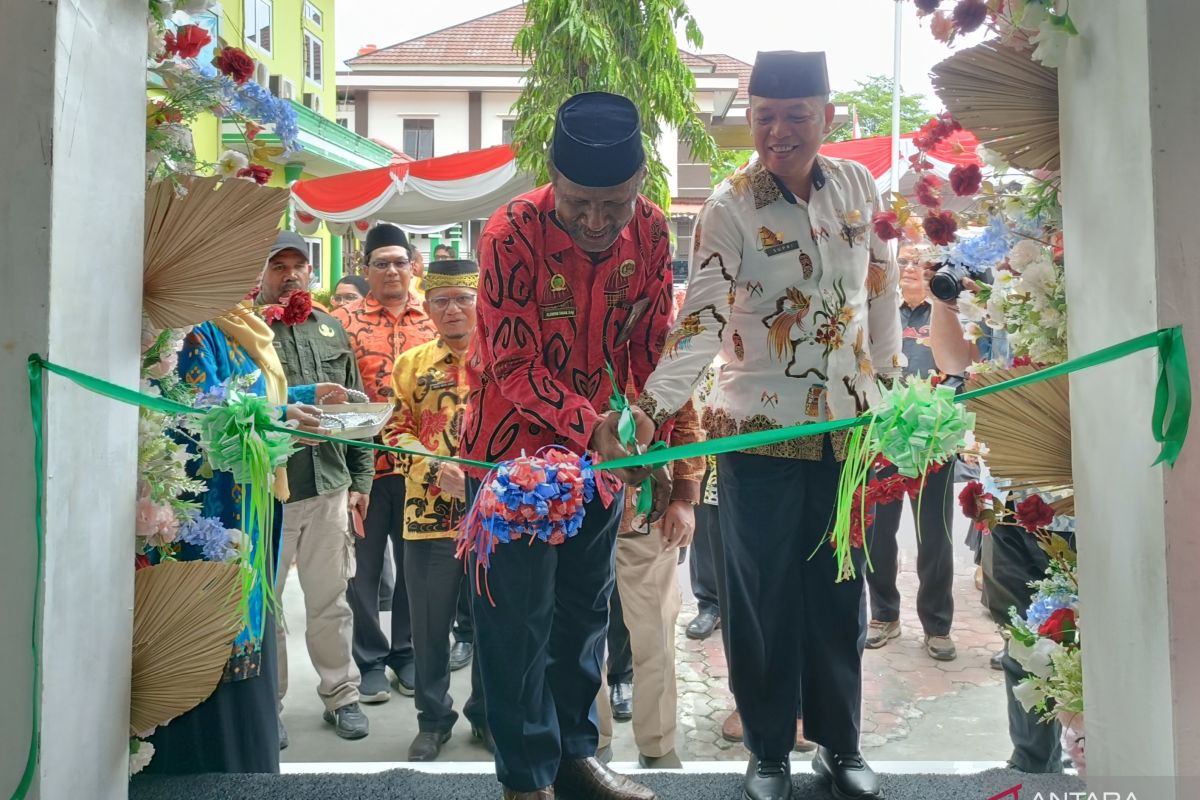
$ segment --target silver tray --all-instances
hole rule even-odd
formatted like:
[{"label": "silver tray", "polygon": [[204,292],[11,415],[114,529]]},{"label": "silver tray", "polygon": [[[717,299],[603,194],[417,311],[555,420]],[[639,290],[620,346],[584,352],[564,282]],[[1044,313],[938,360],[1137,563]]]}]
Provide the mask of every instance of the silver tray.
[{"label": "silver tray", "polygon": [[336,438],[356,440],[370,439],[379,434],[393,414],[394,406],[390,403],[347,403],[319,405],[314,406],[322,412],[321,426],[329,430],[329,435]]}]

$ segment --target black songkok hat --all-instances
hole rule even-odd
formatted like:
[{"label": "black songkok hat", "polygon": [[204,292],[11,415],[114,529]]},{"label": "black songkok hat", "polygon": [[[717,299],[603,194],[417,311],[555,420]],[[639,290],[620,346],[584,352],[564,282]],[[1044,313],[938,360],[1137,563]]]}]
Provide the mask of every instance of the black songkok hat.
[{"label": "black songkok hat", "polygon": [[588,92],[575,95],[563,103],[558,110],[551,148],[550,158],[559,173],[571,181],[585,187],[602,188],[620,185],[631,178],[645,162],[639,113],[633,103],[626,97],[604,92]]},{"label": "black songkok hat", "polygon": [[827,95],[830,91],[825,52],[769,51],[757,53],[749,83],[749,95],[775,99],[803,98]]},{"label": "black songkok hat", "polygon": [[409,248],[407,237],[403,230],[397,226],[389,223],[380,223],[367,232],[364,248],[364,261],[368,261],[373,251],[381,247],[398,246]]},{"label": "black songkok hat", "polygon": [[479,278],[479,268],[476,262],[472,260],[442,260],[433,262],[427,265],[424,279],[424,290],[428,292],[434,289],[450,287],[478,288]]}]

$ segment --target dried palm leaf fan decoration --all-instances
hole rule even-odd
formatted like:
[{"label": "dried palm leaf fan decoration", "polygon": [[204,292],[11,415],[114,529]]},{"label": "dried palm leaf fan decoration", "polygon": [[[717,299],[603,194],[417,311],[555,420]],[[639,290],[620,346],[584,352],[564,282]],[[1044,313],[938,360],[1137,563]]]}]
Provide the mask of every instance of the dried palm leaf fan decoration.
[{"label": "dried palm leaf fan decoration", "polygon": [[135,594],[130,718],[130,732],[133,736],[164,724],[197,706],[211,695],[219,683],[242,621],[238,611],[241,586],[238,563],[196,562],[166,562],[138,570],[135,575]]},{"label": "dried palm leaf fan decoration", "polygon": [[1013,166],[1027,170],[1058,170],[1060,166],[1058,87],[1057,71],[1034,61],[1027,42],[1020,40],[1003,43],[997,40],[990,40],[979,45],[959,51],[933,68],[931,72],[932,85],[945,106],[963,126],[973,132],[984,145],[1003,156]]},{"label": "dried palm leaf fan decoration", "polygon": [[[1059,514],[1074,514],[1069,389],[1068,377],[1059,377],[967,400],[968,409],[976,414],[975,437],[989,447],[985,459],[989,470],[1005,488],[1017,490],[1035,489],[1048,492],[1070,491],[1071,495],[1050,503]],[[1034,372],[1029,366],[981,373],[971,379],[967,389],[981,388]]]},{"label": "dried palm leaf fan decoration", "polygon": [[198,324],[231,310],[256,283],[271,243],[277,234],[288,197],[288,189],[261,187],[251,181],[204,177],[183,181],[184,193],[177,193],[175,185],[167,180],[148,186],[145,207],[143,306],[154,327],[175,328]]}]

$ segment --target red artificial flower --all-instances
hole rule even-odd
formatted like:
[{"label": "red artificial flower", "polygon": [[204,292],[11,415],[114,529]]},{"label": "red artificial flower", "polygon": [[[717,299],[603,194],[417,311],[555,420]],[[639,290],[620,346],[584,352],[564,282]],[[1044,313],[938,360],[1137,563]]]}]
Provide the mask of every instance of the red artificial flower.
[{"label": "red artificial flower", "polygon": [[148,556],[144,554],[140,553],[135,555],[135,571],[151,566]]},{"label": "red artificial flower", "polygon": [[897,226],[899,219],[897,213],[889,210],[877,212],[873,219],[873,223],[875,235],[882,240],[886,241],[901,238],[903,232]]},{"label": "red artificial flower", "polygon": [[923,226],[927,237],[934,245],[945,246],[956,240],[957,221],[953,214],[947,211],[929,213],[924,219]]},{"label": "red artificial flower", "polygon": [[937,10],[940,4],[941,0],[914,0],[916,6],[919,12],[924,15],[930,14]]},{"label": "red artificial flower", "polygon": [[959,165],[951,170],[949,177],[950,184],[955,194],[960,197],[973,195],[979,191],[983,178],[981,168],[975,164]]},{"label": "red artificial flower", "polygon": [[937,117],[932,118],[919,130],[914,142],[920,151],[931,150],[955,132],[962,129],[961,124],[948,112],[944,112]]},{"label": "red artificial flower", "polygon": [[308,319],[312,311],[312,304],[311,295],[306,292],[299,291],[291,293],[284,303],[269,306],[262,311],[263,320],[270,324],[279,320],[290,327],[303,322]]},{"label": "red artificial flower", "polygon": [[1032,359],[1028,356],[1017,356],[1012,359],[1012,367],[1032,366]]},{"label": "red artificial flower", "polygon": [[1035,494],[1016,505],[1016,515],[1018,523],[1028,531],[1032,532],[1050,525],[1055,515],[1054,509],[1039,496]]},{"label": "red artificial flower", "polygon": [[241,169],[236,173],[236,177],[249,179],[260,185],[266,185],[273,173],[271,169],[255,164],[250,164],[245,168]]},{"label": "red artificial flower", "polygon": [[208,32],[199,26],[190,24],[179,27],[176,32],[166,31],[166,51],[169,55],[187,59],[195,58],[205,46],[213,40]]},{"label": "red artificial flower", "polygon": [[1055,264],[1062,265],[1064,261],[1065,252],[1064,245],[1064,235],[1062,231],[1056,231],[1051,237],[1050,241],[1052,250],[1052,257]]},{"label": "red artificial flower", "polygon": [[254,141],[258,133],[262,132],[265,128],[248,119],[245,124],[245,136],[248,141]]},{"label": "red artificial flower", "polygon": [[255,68],[254,61],[241,49],[233,47],[225,47],[218,52],[213,64],[220,72],[230,77],[239,85],[244,84],[254,73]]},{"label": "red artificial flower", "polygon": [[1053,612],[1038,629],[1038,635],[1050,639],[1061,644],[1074,644],[1076,637],[1076,614],[1074,610],[1069,608],[1062,608]]},{"label": "red artificial flower", "polygon": [[916,184],[915,189],[915,193],[918,201],[923,205],[931,209],[939,208],[941,204],[940,188],[942,183],[940,179],[931,174],[926,174],[921,177]]},{"label": "red artificial flower", "polygon": [[959,505],[964,516],[971,520],[976,520],[980,517],[985,499],[991,497],[984,490],[982,483],[975,480],[968,482],[958,497]]},{"label": "red artificial flower", "polygon": [[964,33],[969,33],[978,29],[986,20],[988,12],[986,0],[960,0],[952,13],[952,18],[958,30]]}]

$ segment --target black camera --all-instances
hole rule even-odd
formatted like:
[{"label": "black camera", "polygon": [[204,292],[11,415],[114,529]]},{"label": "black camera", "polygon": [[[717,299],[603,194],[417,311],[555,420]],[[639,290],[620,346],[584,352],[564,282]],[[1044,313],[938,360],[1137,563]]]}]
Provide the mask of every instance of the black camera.
[{"label": "black camera", "polygon": [[987,271],[977,271],[966,265],[956,264],[948,261],[940,264],[930,280],[930,292],[939,299],[948,302],[952,302],[956,300],[964,289],[963,282],[966,278],[977,279]]}]

